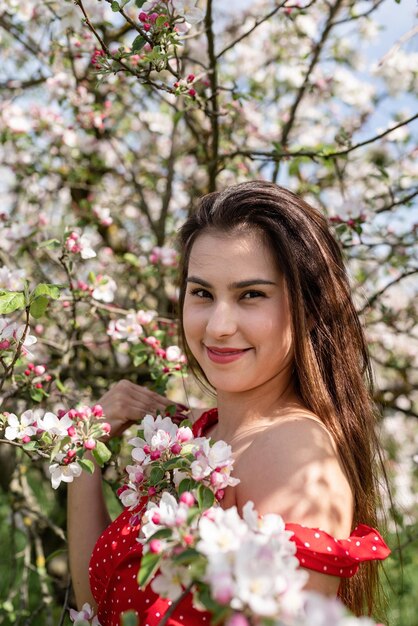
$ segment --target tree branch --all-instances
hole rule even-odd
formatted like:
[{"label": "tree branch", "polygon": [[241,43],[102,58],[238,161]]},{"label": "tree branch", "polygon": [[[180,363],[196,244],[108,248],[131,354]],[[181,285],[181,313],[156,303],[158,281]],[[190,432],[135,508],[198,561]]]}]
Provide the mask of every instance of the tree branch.
[{"label": "tree branch", "polygon": [[214,35],[212,27],[213,20],[212,17],[212,0],[207,0],[207,8],[205,18],[205,28],[207,40],[209,61],[209,76],[211,91],[211,95],[208,100],[211,106],[210,117],[211,131],[212,135],[211,148],[211,159],[208,164],[208,192],[216,191],[216,181],[218,170],[219,134],[219,121],[218,88],[217,65],[217,59],[215,53],[215,48]]},{"label": "tree branch", "polygon": [[415,268],[402,274],[401,274],[376,292],[370,297],[364,307],[359,311],[359,315],[361,315],[374,304],[375,301],[381,296],[390,288],[394,285],[398,283],[402,280],[410,276],[414,275],[418,273],[418,268]]}]

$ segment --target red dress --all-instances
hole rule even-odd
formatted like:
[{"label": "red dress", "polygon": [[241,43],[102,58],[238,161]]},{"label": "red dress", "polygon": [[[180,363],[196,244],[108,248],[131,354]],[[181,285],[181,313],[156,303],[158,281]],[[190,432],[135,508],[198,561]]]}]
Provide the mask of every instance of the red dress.
[{"label": "red dress", "polygon": [[[141,626],[158,626],[159,622],[172,602],[157,596],[149,587],[143,591],[138,588],[137,579],[142,547],[137,541],[140,526],[130,524],[133,517],[132,511],[125,510],[111,523],[98,540],[92,554],[89,571],[91,589],[98,606],[98,618],[102,626],[120,626],[119,616],[124,611],[133,610],[139,615]],[[340,577],[352,577],[357,571],[360,563],[364,561],[385,559],[391,552],[377,531],[365,525],[361,524],[353,531],[348,539],[336,539],[322,530],[291,523],[286,523],[286,529],[294,533],[292,539],[297,545],[296,555],[302,566],[323,573]],[[176,608],[168,622],[168,626],[205,626],[210,624],[210,614],[198,611],[192,607],[191,593]],[[192,427],[195,437],[202,436],[206,428],[217,422],[217,411],[213,409],[203,414]]]}]

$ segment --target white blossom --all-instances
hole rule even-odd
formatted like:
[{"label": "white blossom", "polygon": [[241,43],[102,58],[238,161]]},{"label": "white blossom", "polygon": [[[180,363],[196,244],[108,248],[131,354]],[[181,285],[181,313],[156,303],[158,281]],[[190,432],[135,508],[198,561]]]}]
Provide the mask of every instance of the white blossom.
[{"label": "white blossom", "polygon": [[181,595],[186,587],[190,584],[191,580],[190,572],[183,566],[176,566],[171,562],[163,559],[159,571],[159,575],[155,577],[151,584],[152,590],[160,596],[171,599],[173,601],[177,600]]},{"label": "white blossom", "polygon": [[84,259],[88,259],[96,257],[96,252],[93,250],[92,245],[90,238],[87,234],[83,234],[78,241],[79,244],[81,248],[80,253],[81,257]]},{"label": "white blossom", "polygon": [[49,470],[51,478],[51,482],[53,489],[57,489],[62,482],[68,483],[73,482],[74,478],[81,476],[82,469],[80,465],[76,462],[72,462],[67,465],[61,465],[58,463],[54,463],[49,466]]},{"label": "white blossom", "polygon": [[5,438],[11,441],[18,439],[21,440],[26,437],[30,437],[36,434],[36,428],[33,424],[37,420],[32,410],[27,410],[21,415],[20,419],[14,414],[12,413],[8,415],[8,425],[5,430]]},{"label": "white blossom", "polygon": [[110,277],[106,275],[104,275],[96,278],[96,285],[92,293],[94,299],[108,303],[113,302],[117,286],[116,282]]},{"label": "white blossom", "polygon": [[186,21],[190,24],[195,24],[201,22],[205,16],[205,12],[201,9],[196,6],[198,0],[172,0],[172,4],[179,16],[184,17]]},{"label": "white blossom", "polygon": [[69,428],[73,425],[73,421],[68,415],[64,415],[62,418],[58,418],[54,413],[50,412],[46,412],[43,418],[39,419],[37,423],[39,428],[47,432],[52,435],[56,435],[61,437],[65,437]]}]

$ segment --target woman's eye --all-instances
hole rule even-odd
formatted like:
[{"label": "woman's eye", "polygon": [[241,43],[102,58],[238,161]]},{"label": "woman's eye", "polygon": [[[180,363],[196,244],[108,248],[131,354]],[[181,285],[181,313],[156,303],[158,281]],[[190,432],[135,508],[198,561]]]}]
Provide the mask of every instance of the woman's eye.
[{"label": "woman's eye", "polygon": [[200,298],[209,298],[212,296],[211,295],[207,290],[200,288],[195,288],[190,291],[190,293],[192,296],[196,296]]},{"label": "woman's eye", "polygon": [[246,292],[240,297],[243,299],[252,299],[261,297],[265,297],[265,295],[264,293],[259,291],[252,290],[250,291]]}]

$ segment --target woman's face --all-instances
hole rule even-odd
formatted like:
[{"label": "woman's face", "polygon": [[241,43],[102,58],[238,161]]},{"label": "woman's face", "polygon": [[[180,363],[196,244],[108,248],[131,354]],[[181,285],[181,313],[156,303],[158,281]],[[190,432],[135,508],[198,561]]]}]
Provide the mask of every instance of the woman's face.
[{"label": "woman's face", "polygon": [[212,386],[219,392],[242,392],[261,387],[269,381],[284,374],[293,357],[290,313],[285,282],[273,256],[260,233],[254,229],[226,235],[220,232],[204,233],[197,238],[191,251],[183,313],[184,332],[190,349]]}]

